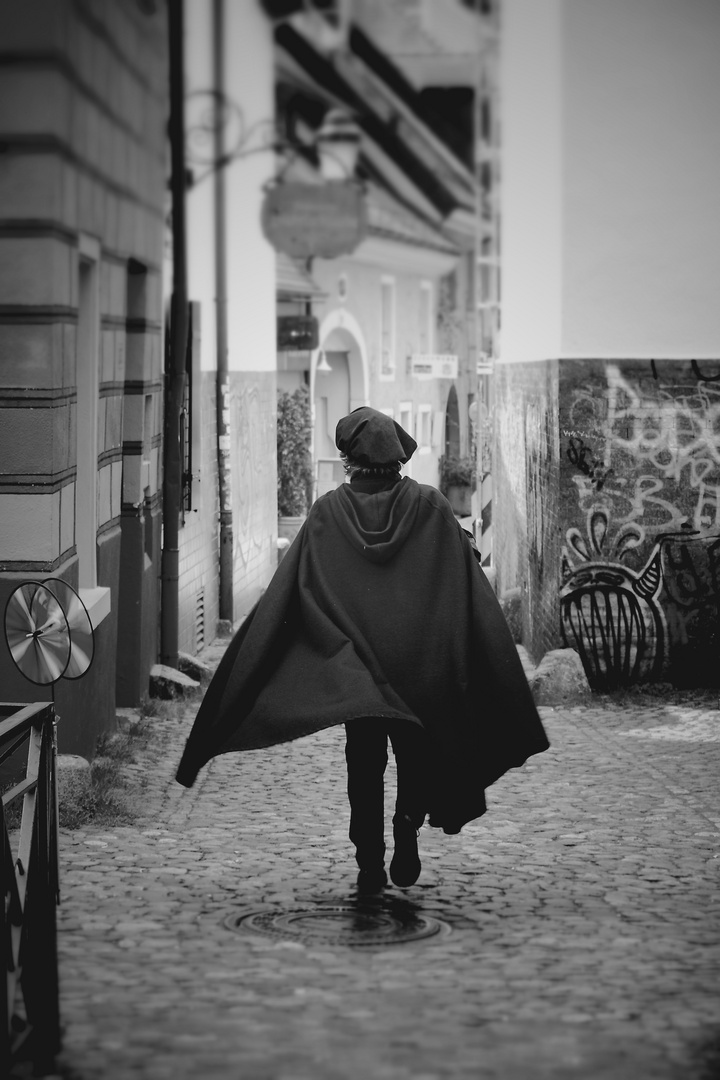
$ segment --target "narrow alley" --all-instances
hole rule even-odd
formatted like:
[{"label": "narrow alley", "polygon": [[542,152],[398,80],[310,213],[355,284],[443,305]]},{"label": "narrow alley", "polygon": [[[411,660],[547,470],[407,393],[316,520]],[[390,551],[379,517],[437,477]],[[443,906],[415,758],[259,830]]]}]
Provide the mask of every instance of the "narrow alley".
[{"label": "narrow alley", "polygon": [[552,749],[489,789],[489,813],[453,838],[421,830],[422,876],[410,890],[387,889],[382,899],[359,902],[355,892],[356,869],[348,841],[342,728],[266,751],[224,756],[209,765],[189,792],[172,778],[193,715],[188,707],[180,721],[155,719],[151,745],[135,777],[143,806],[136,825],[63,833],[60,939],[64,1048],[60,1062],[64,1075],[79,1080],[210,1078],[234,1080],[321,1080],[462,1078],[626,1080],[715,1077],[720,1026],[720,905],[718,901],[720,731],[715,708],[654,703],[631,711],[610,704],[542,712]]}]

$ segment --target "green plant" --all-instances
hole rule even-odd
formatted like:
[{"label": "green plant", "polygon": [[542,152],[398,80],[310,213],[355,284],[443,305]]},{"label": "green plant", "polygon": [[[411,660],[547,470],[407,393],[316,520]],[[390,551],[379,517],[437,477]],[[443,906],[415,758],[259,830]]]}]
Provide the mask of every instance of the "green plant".
[{"label": "green plant", "polygon": [[440,458],[440,491],[446,495],[449,488],[454,486],[474,488],[476,483],[475,464],[471,457],[458,457],[445,455]]},{"label": "green plant", "polygon": [[311,416],[309,390],[306,386],[302,386],[292,394],[286,391],[279,391],[277,401],[277,463],[278,485],[278,512],[280,516],[301,516],[307,513],[312,499],[312,468],[310,450],[311,426]]}]

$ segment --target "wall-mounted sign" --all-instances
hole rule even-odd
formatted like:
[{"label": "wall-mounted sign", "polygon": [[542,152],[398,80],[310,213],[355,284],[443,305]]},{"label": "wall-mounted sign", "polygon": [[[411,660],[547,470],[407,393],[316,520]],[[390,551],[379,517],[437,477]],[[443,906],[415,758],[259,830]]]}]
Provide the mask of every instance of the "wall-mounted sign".
[{"label": "wall-mounted sign", "polygon": [[313,257],[332,258],[353,252],[364,238],[367,228],[367,214],[365,202],[361,189],[352,182],[330,182],[314,185],[295,182],[280,183],[268,191],[262,206],[261,219],[264,234],[275,249],[296,258],[308,259]]},{"label": "wall-mounted sign", "polygon": [[458,375],[458,356],[450,354],[412,354],[411,359],[411,373],[414,378],[423,379],[441,378],[456,379]]},{"label": "wall-mounted sign", "polygon": [[319,330],[317,317],[309,316],[303,316],[289,315],[277,317],[277,347],[278,351],[299,350],[313,350],[317,348],[319,343]]}]

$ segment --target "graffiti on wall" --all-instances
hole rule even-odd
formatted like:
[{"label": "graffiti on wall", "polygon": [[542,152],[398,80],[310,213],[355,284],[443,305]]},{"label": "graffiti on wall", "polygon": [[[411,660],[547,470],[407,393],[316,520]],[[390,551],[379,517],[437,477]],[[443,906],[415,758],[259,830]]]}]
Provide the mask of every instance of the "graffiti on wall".
[{"label": "graffiti on wall", "polygon": [[577,492],[578,525],[567,528],[562,557],[561,623],[564,642],[579,652],[592,686],[608,688],[659,677],[663,671],[677,669],[681,661],[695,664],[694,681],[707,683],[717,677],[708,669],[720,659],[719,607],[720,595],[720,386],[695,364],[682,378],[660,381],[654,363],[644,372],[624,373],[616,363],[605,365],[606,385],[576,387],[571,395],[566,424],[561,431],[564,452]]}]

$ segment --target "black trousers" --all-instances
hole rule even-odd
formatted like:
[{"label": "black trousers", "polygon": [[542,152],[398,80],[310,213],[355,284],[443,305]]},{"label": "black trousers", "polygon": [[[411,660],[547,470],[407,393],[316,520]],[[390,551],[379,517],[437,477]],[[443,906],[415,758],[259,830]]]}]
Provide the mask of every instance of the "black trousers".
[{"label": "black trousers", "polygon": [[388,760],[387,743],[390,738],[396,763],[397,781],[396,814],[407,815],[418,830],[423,823],[428,809],[429,754],[425,730],[408,721],[362,718],[346,722],[346,754],[348,783],[347,788],[351,811],[349,837],[357,849],[356,858],[361,868],[382,862],[385,852],[384,829],[384,775]]}]

